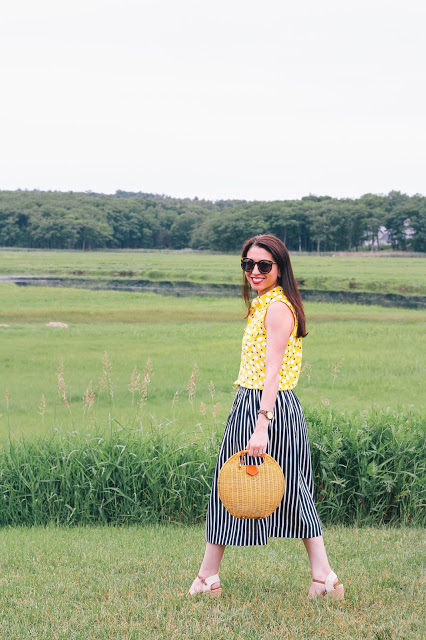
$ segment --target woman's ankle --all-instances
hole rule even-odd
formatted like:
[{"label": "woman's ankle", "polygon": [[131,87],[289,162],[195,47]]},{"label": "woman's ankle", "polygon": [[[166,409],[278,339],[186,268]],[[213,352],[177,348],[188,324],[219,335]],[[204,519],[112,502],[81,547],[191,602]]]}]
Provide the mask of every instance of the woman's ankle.
[{"label": "woman's ankle", "polygon": [[326,578],[332,571],[331,567],[327,564],[328,565],[316,565],[312,567],[311,566],[312,579],[315,580],[325,580]]}]

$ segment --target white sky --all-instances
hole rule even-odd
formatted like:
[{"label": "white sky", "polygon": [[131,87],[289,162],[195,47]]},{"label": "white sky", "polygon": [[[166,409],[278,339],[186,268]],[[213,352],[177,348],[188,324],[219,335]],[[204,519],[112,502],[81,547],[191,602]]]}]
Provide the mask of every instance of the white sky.
[{"label": "white sky", "polygon": [[367,192],[386,193],[391,189],[426,194],[426,114],[425,50],[426,4],[423,0],[292,0],[30,0],[3,0],[0,17],[1,100],[0,189],[87,190],[111,193],[118,189],[194,197],[260,199],[264,200],[298,198],[311,193],[355,198]]}]

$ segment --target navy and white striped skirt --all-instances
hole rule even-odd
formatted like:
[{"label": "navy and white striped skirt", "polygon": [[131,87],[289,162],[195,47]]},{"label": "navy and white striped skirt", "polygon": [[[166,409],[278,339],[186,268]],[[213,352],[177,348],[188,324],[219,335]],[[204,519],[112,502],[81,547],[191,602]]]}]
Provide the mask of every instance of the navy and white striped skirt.
[{"label": "navy and white striped skirt", "polygon": [[[265,519],[238,519],[231,515],[222,505],[217,490],[217,480],[220,469],[230,456],[245,449],[255,428],[262,391],[239,387],[226,425],[217,463],[207,512],[205,541],[216,544],[246,546],[267,544],[269,537],[300,538],[310,538],[322,535],[322,529],[313,498],[313,480],[310,448],[304,414],[294,391],[279,391],[274,409],[274,417],[269,426],[269,442],[267,451],[280,465],[284,472],[286,487],[283,500],[275,512]],[[246,457],[247,464],[262,464],[262,458]]]}]

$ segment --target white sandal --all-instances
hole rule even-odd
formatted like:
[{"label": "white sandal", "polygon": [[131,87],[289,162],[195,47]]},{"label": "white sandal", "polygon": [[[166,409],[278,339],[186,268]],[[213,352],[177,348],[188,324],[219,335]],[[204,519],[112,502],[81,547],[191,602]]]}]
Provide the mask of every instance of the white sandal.
[{"label": "white sandal", "polygon": [[310,598],[314,598],[318,595],[324,596],[328,596],[335,600],[342,601],[344,600],[344,588],[343,584],[339,584],[338,581],[337,576],[334,572],[330,572],[324,581],[313,579],[312,578],[312,582],[319,583],[324,585],[324,589],[322,592],[318,592],[314,595],[309,596]]},{"label": "white sandal", "polygon": [[210,595],[214,597],[221,595],[222,591],[220,586],[213,589],[212,585],[217,582],[220,582],[219,576],[220,575],[216,574],[204,579],[199,575],[196,577],[202,582],[203,586],[202,590],[198,591],[189,591],[188,594],[191,595],[201,594],[206,595]]}]

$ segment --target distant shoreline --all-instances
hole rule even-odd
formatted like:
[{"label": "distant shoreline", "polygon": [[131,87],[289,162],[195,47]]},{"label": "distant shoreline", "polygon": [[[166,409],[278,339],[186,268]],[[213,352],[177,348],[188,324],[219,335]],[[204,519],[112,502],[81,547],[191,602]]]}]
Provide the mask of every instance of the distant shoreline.
[{"label": "distant shoreline", "polygon": [[[239,297],[241,290],[240,285],[228,284],[202,284],[189,281],[158,281],[138,279],[134,280],[101,280],[97,279],[89,280],[78,278],[69,278],[26,276],[0,276],[0,282],[9,282],[21,286],[43,286],[69,288],[80,288],[96,290],[110,290],[140,292],[146,292],[183,297],[194,295],[198,297],[218,296]],[[399,294],[356,291],[342,291],[305,289],[301,286],[300,290],[304,301],[328,302],[371,305],[417,309],[426,309],[426,296],[407,296]]]}]

